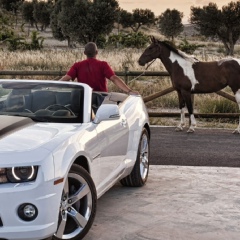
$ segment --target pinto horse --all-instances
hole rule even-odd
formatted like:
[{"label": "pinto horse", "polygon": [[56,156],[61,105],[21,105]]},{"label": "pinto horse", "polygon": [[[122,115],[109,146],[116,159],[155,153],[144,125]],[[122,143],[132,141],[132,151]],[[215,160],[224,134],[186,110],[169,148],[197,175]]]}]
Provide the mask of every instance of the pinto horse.
[{"label": "pinto horse", "polygon": [[[151,44],[143,52],[138,61],[139,65],[143,66],[155,59],[159,58],[162,62],[170,76],[173,87],[177,92],[179,101],[179,106],[181,113],[181,120],[176,129],[178,131],[182,131],[185,124],[185,119],[184,108],[186,104],[189,115],[189,127],[188,132],[193,132],[196,125],[196,121],[193,112],[193,94],[210,93],[216,92],[228,86],[230,87],[240,108],[240,60],[229,58],[223,59],[219,61],[207,62],[202,62],[193,57],[186,54],[176,49],[165,42],[158,40],[151,36]],[[240,116],[239,119],[239,124],[233,133],[240,133]]]}]

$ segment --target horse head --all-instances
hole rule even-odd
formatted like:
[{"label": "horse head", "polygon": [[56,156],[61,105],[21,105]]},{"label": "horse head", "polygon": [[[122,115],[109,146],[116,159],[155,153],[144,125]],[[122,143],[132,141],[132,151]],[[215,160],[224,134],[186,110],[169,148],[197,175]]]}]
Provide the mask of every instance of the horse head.
[{"label": "horse head", "polygon": [[139,65],[143,66],[147,63],[148,63],[157,58],[160,56],[160,52],[161,48],[160,46],[160,42],[152,36],[149,38],[151,39],[151,43],[144,51],[140,57],[138,61]]}]

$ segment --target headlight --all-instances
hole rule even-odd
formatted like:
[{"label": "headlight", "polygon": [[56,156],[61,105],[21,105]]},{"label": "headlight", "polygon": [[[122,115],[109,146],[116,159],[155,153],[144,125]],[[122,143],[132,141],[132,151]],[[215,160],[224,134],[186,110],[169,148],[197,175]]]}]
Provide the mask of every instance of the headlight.
[{"label": "headlight", "polygon": [[14,183],[26,182],[33,181],[36,179],[38,167],[36,166],[23,166],[19,167],[5,168],[0,168],[0,183],[5,183],[9,182]]},{"label": "headlight", "polygon": [[8,182],[6,175],[6,169],[4,168],[0,168],[0,183],[4,183]]}]

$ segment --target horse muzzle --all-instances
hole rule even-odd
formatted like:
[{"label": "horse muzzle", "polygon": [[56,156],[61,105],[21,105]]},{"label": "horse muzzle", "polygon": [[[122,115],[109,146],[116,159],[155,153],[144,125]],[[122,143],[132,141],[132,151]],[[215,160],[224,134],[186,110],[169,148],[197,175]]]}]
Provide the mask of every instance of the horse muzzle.
[{"label": "horse muzzle", "polygon": [[144,63],[140,58],[138,61],[138,63],[140,66],[144,66],[145,65],[145,61]]}]

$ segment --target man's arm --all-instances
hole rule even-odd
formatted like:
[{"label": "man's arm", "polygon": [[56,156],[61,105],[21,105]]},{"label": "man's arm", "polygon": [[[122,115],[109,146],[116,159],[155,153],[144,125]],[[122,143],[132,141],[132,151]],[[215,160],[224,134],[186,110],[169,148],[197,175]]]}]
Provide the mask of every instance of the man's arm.
[{"label": "man's arm", "polygon": [[110,80],[118,87],[125,92],[129,94],[138,95],[139,95],[139,92],[131,90],[125,83],[122,79],[115,75],[114,74],[111,78],[110,76]]},{"label": "man's arm", "polygon": [[60,80],[59,78],[59,81],[70,81],[72,78],[68,75],[63,76]]}]

